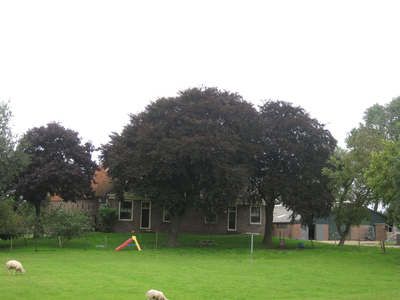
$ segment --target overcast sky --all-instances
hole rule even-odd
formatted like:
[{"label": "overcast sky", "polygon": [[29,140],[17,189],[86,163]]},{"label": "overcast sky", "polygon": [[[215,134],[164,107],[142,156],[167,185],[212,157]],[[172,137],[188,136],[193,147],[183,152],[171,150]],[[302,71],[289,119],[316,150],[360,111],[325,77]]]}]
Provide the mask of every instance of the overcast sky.
[{"label": "overcast sky", "polygon": [[286,101],[302,107],[314,118],[325,124],[342,147],[347,133],[361,122],[364,111],[376,103],[384,105],[400,94],[400,60],[399,23],[400,1],[182,1],[6,1],[0,0],[0,101],[12,101],[14,132],[21,135],[31,128],[41,126],[55,120],[67,128],[77,131],[84,142],[91,140],[96,147],[108,142],[112,131],[120,132],[129,120],[128,114],[143,111],[146,106],[160,97],[176,96],[178,91],[192,87],[207,86],[238,93],[257,106],[265,99]]}]

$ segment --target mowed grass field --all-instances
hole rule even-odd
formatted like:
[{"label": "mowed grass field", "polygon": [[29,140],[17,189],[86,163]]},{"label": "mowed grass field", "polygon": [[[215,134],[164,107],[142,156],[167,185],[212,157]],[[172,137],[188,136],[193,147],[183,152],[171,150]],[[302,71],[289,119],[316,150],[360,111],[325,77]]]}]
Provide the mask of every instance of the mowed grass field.
[{"label": "mowed grass field", "polygon": [[[193,244],[197,239],[210,240],[210,236],[179,235],[183,246],[178,248],[166,248],[165,243],[167,236],[160,234],[156,250],[156,233],[136,234],[143,251],[138,251],[136,247],[126,247],[119,251],[115,251],[116,247],[125,242],[133,234],[112,234],[90,233],[87,240],[83,238],[70,241],[60,251],[58,239],[38,238],[38,251],[35,251],[35,239],[28,239],[28,246],[24,246],[23,238],[13,241],[13,248],[10,252],[10,241],[0,241],[0,299],[146,299],[146,292],[150,289],[162,290],[169,300],[184,299],[375,299],[400,299],[400,248],[386,248],[386,254],[382,254],[380,247],[356,246],[335,247],[335,245],[314,242],[314,249],[309,241],[305,241],[305,249],[298,248],[298,240],[286,240],[286,250],[277,249],[280,241],[274,239],[275,247],[267,248],[261,242],[263,237],[255,235],[253,256],[251,263],[250,238],[243,235],[212,236],[215,246],[199,248]],[[14,276],[8,276],[5,264],[10,258],[22,262],[27,274],[23,277],[19,272]],[[105,246],[105,236],[107,237],[107,252]]]}]

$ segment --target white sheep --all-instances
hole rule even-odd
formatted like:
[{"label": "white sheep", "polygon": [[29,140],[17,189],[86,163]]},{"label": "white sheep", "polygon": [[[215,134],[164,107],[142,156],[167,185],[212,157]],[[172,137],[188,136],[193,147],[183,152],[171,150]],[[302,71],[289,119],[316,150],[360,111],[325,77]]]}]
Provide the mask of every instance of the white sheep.
[{"label": "white sheep", "polygon": [[154,299],[159,300],[168,300],[164,295],[162,292],[155,290],[152,289],[150,290],[146,293],[146,295],[148,298],[148,300]]},{"label": "white sheep", "polygon": [[23,276],[25,273],[25,271],[21,263],[15,260],[11,260],[6,263],[6,265],[8,274],[11,275],[9,271],[11,269],[15,269],[13,276],[14,276],[17,271],[21,271],[20,272]]}]

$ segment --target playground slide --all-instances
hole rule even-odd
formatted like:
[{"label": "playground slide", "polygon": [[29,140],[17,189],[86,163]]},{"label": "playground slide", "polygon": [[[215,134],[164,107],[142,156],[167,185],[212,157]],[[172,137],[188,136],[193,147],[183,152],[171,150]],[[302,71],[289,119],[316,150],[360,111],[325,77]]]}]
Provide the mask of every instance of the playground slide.
[{"label": "playground slide", "polygon": [[115,249],[117,250],[115,251],[119,251],[126,246],[131,242],[134,240],[131,238],[129,239],[121,245]]},{"label": "playground slide", "polygon": [[115,249],[115,251],[119,251],[126,246],[128,246],[130,242],[135,241],[136,244],[135,245],[138,249],[140,252],[141,250],[140,246],[136,238],[136,236],[131,236],[133,237],[129,239],[121,245]]}]

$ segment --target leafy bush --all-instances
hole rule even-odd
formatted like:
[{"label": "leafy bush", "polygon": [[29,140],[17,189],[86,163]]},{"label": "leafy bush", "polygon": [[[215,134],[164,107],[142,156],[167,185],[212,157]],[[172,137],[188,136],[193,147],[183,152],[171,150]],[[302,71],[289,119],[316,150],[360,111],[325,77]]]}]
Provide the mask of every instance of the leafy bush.
[{"label": "leafy bush", "polygon": [[18,238],[21,234],[24,223],[24,219],[15,212],[13,208],[15,204],[14,200],[10,198],[0,197],[0,238],[4,240],[12,239]]},{"label": "leafy bush", "polygon": [[44,220],[44,230],[47,235],[56,237],[58,236],[62,237],[66,239],[62,245],[66,244],[69,241],[73,238],[79,237],[84,234],[85,230],[89,230],[91,227],[90,217],[85,213],[74,207],[66,208],[59,207],[50,211],[49,211]]},{"label": "leafy bush", "polygon": [[99,209],[99,217],[102,223],[103,231],[106,232],[111,232],[114,223],[117,219],[118,215],[117,209],[110,207],[110,205],[108,204]]}]

